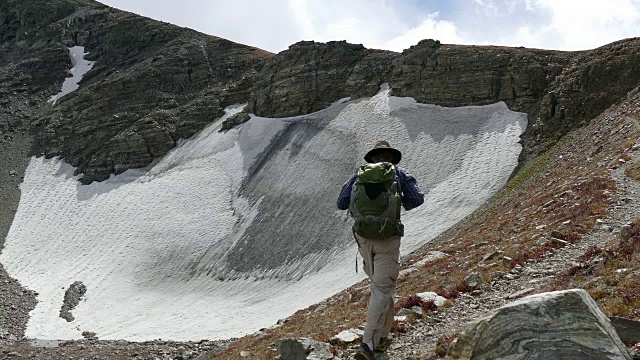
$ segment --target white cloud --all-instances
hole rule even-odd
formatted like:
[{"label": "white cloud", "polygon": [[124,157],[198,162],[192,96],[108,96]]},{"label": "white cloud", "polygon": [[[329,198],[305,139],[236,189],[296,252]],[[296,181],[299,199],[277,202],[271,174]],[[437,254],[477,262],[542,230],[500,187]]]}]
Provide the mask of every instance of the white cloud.
[{"label": "white cloud", "polygon": [[290,0],[288,5],[290,10],[293,15],[293,20],[301,34],[305,38],[311,39],[315,38],[316,34],[313,24],[313,16],[309,13],[308,9],[304,0]]},{"label": "white cloud", "polygon": [[499,13],[499,9],[497,4],[494,1],[490,0],[474,0],[477,6],[477,13],[480,14],[490,15],[494,15]]},{"label": "white cloud", "polygon": [[184,0],[179,2],[170,0],[99,0],[105,4],[177,25],[191,28],[201,32],[225,38],[240,43],[275,52],[285,49],[292,43],[301,39],[298,25],[289,6],[289,0],[271,0],[267,1],[241,0],[228,1],[224,0]]},{"label": "white cloud", "polygon": [[353,0],[349,1],[335,0],[289,0],[289,7],[292,11],[293,18],[298,26],[298,30],[304,39],[324,42],[338,40],[346,40],[352,43],[361,43],[368,47],[375,47],[379,45],[385,40],[397,36],[402,29],[407,27],[402,16],[393,5],[383,0]]},{"label": "white cloud", "polygon": [[362,44],[370,48],[377,48],[400,51],[426,38],[433,38],[452,43],[461,42],[455,26],[452,22],[439,19],[437,13],[433,14],[425,11],[422,22],[412,24],[406,19],[410,16],[415,19],[415,14],[407,14],[407,6],[388,0],[275,0],[265,1],[243,0],[228,1],[218,0],[185,0],[180,3],[167,0],[102,0],[105,4],[221,37],[274,52],[285,50],[290,45],[301,40],[313,40],[323,42],[339,40]]},{"label": "white cloud", "polygon": [[526,46],[560,49],[565,50],[582,50],[594,48],[623,38],[640,36],[640,0],[611,0],[603,1],[569,0],[558,1],[554,0],[531,0],[526,2],[526,6],[534,12],[546,13],[550,16],[547,23],[540,24],[534,29],[526,25],[520,26],[512,41]]},{"label": "white cloud", "polygon": [[425,14],[423,21],[414,26],[406,22],[405,17],[391,2],[379,0],[370,1],[364,0],[354,0],[347,2],[340,0],[326,0],[322,1],[304,0],[290,0],[290,7],[300,31],[307,39],[325,42],[336,40],[346,40],[352,43],[360,43],[367,47],[397,51],[401,51],[423,39],[432,38],[440,40],[444,43],[458,43],[462,41],[455,25],[451,22],[439,19],[438,13]]},{"label": "white cloud", "polygon": [[526,10],[531,11],[535,10],[534,9],[533,2],[536,0],[524,0]]},{"label": "white cloud", "polygon": [[419,25],[411,29],[403,34],[385,42],[382,48],[396,51],[400,51],[418,43],[420,40],[427,39],[433,39],[440,40],[442,43],[457,44],[464,42],[458,33],[456,26],[450,22],[442,20],[437,20],[438,14],[434,13],[426,19]]}]

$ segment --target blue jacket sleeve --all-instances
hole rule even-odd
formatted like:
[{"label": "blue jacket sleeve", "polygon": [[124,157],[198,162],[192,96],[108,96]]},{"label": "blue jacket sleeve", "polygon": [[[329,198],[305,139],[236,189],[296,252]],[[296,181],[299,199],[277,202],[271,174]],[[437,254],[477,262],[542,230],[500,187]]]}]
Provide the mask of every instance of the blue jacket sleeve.
[{"label": "blue jacket sleeve", "polygon": [[357,174],[354,174],[343,186],[341,191],[337,200],[337,207],[341,210],[345,210],[349,209],[352,187],[356,179]]},{"label": "blue jacket sleeve", "polygon": [[408,173],[405,169],[398,167],[397,169],[400,180],[402,193],[402,204],[405,210],[410,210],[419,206],[424,203],[424,194],[418,186],[416,181],[414,177]]}]

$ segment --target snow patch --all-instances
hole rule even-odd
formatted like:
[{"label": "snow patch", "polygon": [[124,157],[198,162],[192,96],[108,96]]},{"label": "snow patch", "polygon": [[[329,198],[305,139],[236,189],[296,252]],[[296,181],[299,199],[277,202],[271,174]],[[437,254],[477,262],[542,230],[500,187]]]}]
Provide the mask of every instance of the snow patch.
[{"label": "snow patch", "polygon": [[90,53],[84,53],[84,47],[80,46],[69,47],[70,59],[71,57],[72,68],[69,70],[72,76],[64,79],[61,91],[57,94],[51,97],[48,101],[54,104],[62,97],[78,89],[79,87],[79,83],[85,74],[91,70],[95,62],[86,60],[83,58]]}]

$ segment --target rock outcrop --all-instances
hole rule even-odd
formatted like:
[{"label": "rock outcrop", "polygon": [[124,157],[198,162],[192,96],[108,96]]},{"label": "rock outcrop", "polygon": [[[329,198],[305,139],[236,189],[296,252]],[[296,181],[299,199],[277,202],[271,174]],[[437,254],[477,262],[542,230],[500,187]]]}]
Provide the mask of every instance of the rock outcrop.
[{"label": "rock outcrop", "polygon": [[367,49],[363,46],[340,41],[321,43],[310,41],[302,41],[290,46],[288,50],[277,55],[267,64],[254,84],[248,110],[261,116],[272,117],[284,117],[311,113],[325,108],[337,100],[348,97],[355,98],[371,96],[375,94],[390,73],[392,62],[398,54],[388,51]]},{"label": "rock outcrop", "polygon": [[389,79],[394,95],[414,97],[419,102],[436,104],[446,106],[483,105],[503,101],[513,110],[528,113],[530,124],[536,118],[540,102],[546,93],[550,81],[559,75],[575,55],[575,53],[534,49],[491,46],[473,46],[445,45],[433,40],[424,40],[403,52],[394,63],[394,69]]},{"label": "rock outcrop", "polygon": [[624,99],[629,92],[640,85],[640,38],[633,38],[615,42],[590,51],[574,52],[569,63],[557,77],[552,77],[544,96],[538,102],[538,113],[530,113],[530,128],[524,136],[526,156],[535,155],[548,148],[569,131],[585,124],[615,103]]},{"label": "rock outcrop", "polygon": [[71,322],[75,320],[74,316],[72,315],[71,311],[76,308],[85,295],[87,290],[86,285],[79,281],[76,281],[70,285],[65,292],[63,304],[60,311],[60,317],[64,319],[68,322]]},{"label": "rock outcrop", "polygon": [[504,358],[515,359],[632,359],[607,317],[601,312],[593,299],[583,289],[576,289],[532,295],[505,305],[489,313],[483,317],[465,326],[460,336],[451,344],[447,359],[500,359]]}]

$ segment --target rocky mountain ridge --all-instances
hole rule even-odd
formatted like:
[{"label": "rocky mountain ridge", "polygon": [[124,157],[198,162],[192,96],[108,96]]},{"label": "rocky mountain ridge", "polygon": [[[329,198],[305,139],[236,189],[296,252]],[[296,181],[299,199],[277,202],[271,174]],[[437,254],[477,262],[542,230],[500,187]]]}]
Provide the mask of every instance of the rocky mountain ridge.
[{"label": "rocky mountain ridge", "polygon": [[[424,40],[400,53],[384,52],[342,42],[317,43],[313,42],[300,42],[274,57],[262,70],[253,88],[248,110],[262,116],[289,116],[316,111],[345,96],[354,98],[374,95],[380,83],[389,82],[395,96],[413,97],[419,102],[448,106],[482,105],[503,101],[513,110],[528,113],[530,126],[523,138],[524,150],[521,159],[527,161],[549,148],[551,144],[569,131],[583,125],[620,99],[640,83],[640,74],[637,70],[640,65],[640,38],[619,41],[590,51],[570,52],[489,46],[444,45],[435,40]],[[345,57],[352,62],[351,71],[344,71]]]}]

